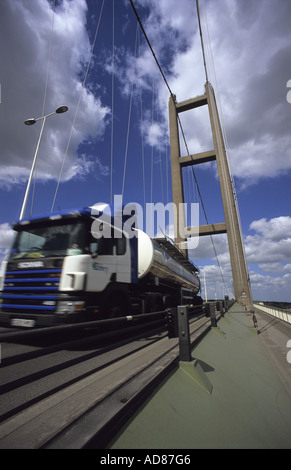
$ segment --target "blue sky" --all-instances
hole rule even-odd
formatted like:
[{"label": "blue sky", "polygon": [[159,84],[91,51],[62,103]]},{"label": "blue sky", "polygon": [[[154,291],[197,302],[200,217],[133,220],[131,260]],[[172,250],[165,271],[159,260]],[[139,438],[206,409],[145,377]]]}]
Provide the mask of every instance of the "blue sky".
[{"label": "blue sky", "polygon": [[[33,203],[29,201],[27,212],[35,215],[50,211],[59,179],[60,183],[54,206],[54,210],[86,206],[98,202],[109,202],[114,194],[123,194],[124,202],[171,202],[170,153],[168,123],[168,106],[169,94],[142,34],[128,0],[51,0],[0,0],[1,103],[0,108],[0,260],[5,256],[13,235],[11,224],[18,219],[35,148],[40,130],[40,122],[31,127],[24,126],[24,120],[54,111],[58,106],[68,105],[69,112],[47,118],[39,152]],[[290,0],[200,0],[201,15],[209,80],[214,86],[225,131],[228,156],[236,185],[243,233],[254,299],[291,301],[291,220],[290,207],[291,133],[291,103],[287,101],[288,82],[291,78],[290,20],[291,4]],[[135,4],[159,61],[178,102],[203,94],[205,81],[195,0],[135,0]],[[215,162],[194,168],[209,223],[222,222],[224,218]],[[205,273],[208,297],[223,296],[223,284],[210,239],[202,237],[193,255],[194,262],[201,267],[202,281]],[[213,149],[207,111],[196,110],[181,117],[190,153]],[[226,235],[213,238],[228,292],[233,293]],[[190,169],[184,175],[186,202],[200,203]],[[99,19],[100,23],[86,81],[82,86],[91,54],[91,50]],[[200,206],[200,224],[205,223]],[[187,155],[182,144],[181,155]]]}]

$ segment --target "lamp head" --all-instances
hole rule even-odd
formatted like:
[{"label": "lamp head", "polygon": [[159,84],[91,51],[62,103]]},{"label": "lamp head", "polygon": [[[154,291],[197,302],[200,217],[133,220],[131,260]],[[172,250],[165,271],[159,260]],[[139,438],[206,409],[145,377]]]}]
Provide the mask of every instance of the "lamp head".
[{"label": "lamp head", "polygon": [[27,125],[30,126],[36,123],[36,119],[35,118],[31,118],[25,121],[26,126]]},{"label": "lamp head", "polygon": [[57,108],[55,112],[58,114],[64,113],[64,112],[68,111],[68,107],[66,106],[62,106],[58,108]]}]

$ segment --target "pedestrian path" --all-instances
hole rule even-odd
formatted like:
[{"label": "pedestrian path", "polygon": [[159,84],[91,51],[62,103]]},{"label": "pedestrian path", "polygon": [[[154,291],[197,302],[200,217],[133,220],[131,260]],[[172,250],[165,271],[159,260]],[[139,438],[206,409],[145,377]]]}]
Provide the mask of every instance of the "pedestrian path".
[{"label": "pedestrian path", "polygon": [[291,339],[291,324],[290,324],[268,314],[256,309],[255,315],[258,323],[259,338],[263,343],[271,358],[279,374],[289,393],[291,396],[291,362],[289,358],[287,359],[287,353],[289,357],[290,346],[288,348],[287,345]]},{"label": "pedestrian path", "polygon": [[[291,448],[291,397],[288,392],[255,329],[250,315],[242,310],[241,305],[235,304],[218,323],[218,328],[213,328],[195,348],[192,352],[193,359],[198,359],[198,366],[191,377],[185,368],[179,367],[160,387],[111,444],[111,449],[231,449],[235,448],[250,449]],[[203,383],[212,385],[203,387]],[[197,373],[202,380],[197,380]]]}]

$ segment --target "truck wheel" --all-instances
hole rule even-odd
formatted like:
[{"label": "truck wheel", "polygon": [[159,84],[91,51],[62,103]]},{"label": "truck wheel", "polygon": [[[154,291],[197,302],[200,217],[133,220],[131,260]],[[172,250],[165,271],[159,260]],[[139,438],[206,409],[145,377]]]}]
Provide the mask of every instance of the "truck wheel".
[{"label": "truck wheel", "polygon": [[148,295],[145,302],[145,313],[151,313],[161,311],[165,310],[164,309],[164,304],[161,295],[157,294],[152,294],[154,295]]},{"label": "truck wheel", "polygon": [[165,309],[175,306],[175,303],[173,297],[170,295],[166,295],[164,298],[164,307]]},{"label": "truck wheel", "polygon": [[109,299],[105,302],[105,314],[106,318],[116,318],[121,317],[127,314],[129,309],[126,301],[124,298],[118,298],[118,296],[120,297],[120,294],[116,292],[117,293],[112,292]]}]

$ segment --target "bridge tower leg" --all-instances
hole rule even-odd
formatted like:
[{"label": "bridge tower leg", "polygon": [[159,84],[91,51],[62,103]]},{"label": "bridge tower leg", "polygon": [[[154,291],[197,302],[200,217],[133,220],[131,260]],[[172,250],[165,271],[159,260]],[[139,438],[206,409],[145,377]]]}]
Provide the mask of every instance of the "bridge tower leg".
[{"label": "bridge tower leg", "polygon": [[[179,204],[184,202],[182,168],[188,166],[216,160],[221,191],[224,211],[225,222],[214,224],[205,225],[199,227],[199,236],[223,233],[227,233],[230,258],[233,279],[234,293],[236,300],[250,308],[252,304],[252,298],[250,284],[241,231],[236,197],[232,183],[225,148],[214,92],[213,88],[208,81],[205,85],[205,94],[183,102],[177,103],[173,94],[170,98],[169,103],[170,135],[172,179],[173,202],[176,206],[178,215],[177,220],[183,222],[185,218],[183,213],[179,213]],[[178,122],[178,114],[185,111],[199,107],[208,105],[214,148],[215,149],[202,153],[181,157],[180,150]],[[183,238],[176,226],[175,235],[175,243],[182,247],[182,251],[186,251],[185,247],[186,237]],[[188,227],[185,233],[197,233],[197,227]]]}]

